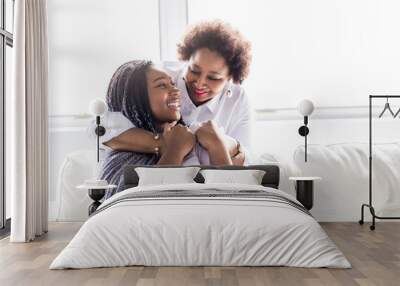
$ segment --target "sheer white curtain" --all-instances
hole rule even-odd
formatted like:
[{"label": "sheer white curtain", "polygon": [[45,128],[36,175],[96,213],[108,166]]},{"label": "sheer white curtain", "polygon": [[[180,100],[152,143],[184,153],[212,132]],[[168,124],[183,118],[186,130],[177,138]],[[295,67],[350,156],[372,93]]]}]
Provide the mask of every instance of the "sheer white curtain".
[{"label": "sheer white curtain", "polygon": [[8,117],[11,127],[8,134],[11,138],[9,147],[10,157],[9,166],[11,170],[10,180],[11,192],[11,242],[26,242],[30,241],[46,232],[48,228],[48,116],[47,108],[48,94],[48,61],[46,0],[16,0],[15,5],[15,23],[14,54],[13,91],[11,103],[11,109]]}]

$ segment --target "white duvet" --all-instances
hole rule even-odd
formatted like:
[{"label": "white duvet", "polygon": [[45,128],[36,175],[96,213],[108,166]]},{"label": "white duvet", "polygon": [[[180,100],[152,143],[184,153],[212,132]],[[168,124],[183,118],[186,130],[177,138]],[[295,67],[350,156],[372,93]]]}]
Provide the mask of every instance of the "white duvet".
[{"label": "white duvet", "polygon": [[105,201],[98,210],[104,209],[88,219],[72,240],[50,265],[50,269],[108,267],[134,265],[157,266],[192,266],[196,265],[233,266],[282,266],[350,268],[350,264],[341,252],[330,239],[313,217],[288,204],[254,198],[214,198],[210,197],[158,198],[124,201],[113,204],[116,200],[133,192],[180,190],[196,190],[201,191],[209,187],[220,191],[259,190],[273,192],[295,201],[293,197],[278,190],[261,186],[221,184],[194,184],[135,187],[117,194]]}]

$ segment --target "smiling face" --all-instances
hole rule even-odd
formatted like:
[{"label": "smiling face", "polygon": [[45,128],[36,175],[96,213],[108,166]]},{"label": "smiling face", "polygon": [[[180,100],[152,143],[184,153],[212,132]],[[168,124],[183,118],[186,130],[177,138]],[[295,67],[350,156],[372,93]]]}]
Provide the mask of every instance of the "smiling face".
[{"label": "smiling face", "polygon": [[210,100],[221,92],[228,80],[230,79],[229,74],[229,69],[224,58],[217,53],[206,48],[201,48],[194,52],[190,59],[187,71],[185,75],[186,86],[188,91],[189,96],[194,104],[197,106],[202,104]]},{"label": "smiling face", "polygon": [[147,82],[147,86],[149,98],[150,107],[154,117],[156,120],[158,125],[165,123],[171,123],[179,120],[181,116],[180,111],[180,93],[172,81],[170,76],[165,72],[155,67],[151,67],[146,71]]}]

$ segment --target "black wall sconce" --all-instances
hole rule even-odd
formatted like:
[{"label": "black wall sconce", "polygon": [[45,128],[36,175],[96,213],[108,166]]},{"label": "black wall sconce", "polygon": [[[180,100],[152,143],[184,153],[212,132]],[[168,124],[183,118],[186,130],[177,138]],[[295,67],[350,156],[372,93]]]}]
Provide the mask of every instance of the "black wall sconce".
[{"label": "black wall sconce", "polygon": [[314,104],[309,100],[302,100],[298,105],[298,110],[301,115],[303,115],[304,119],[304,125],[299,128],[298,131],[301,136],[305,137],[305,162],[307,162],[307,136],[309,133],[308,122],[308,118],[312,113],[314,109]]},{"label": "black wall sconce", "polygon": [[99,162],[99,137],[104,135],[106,131],[104,127],[100,125],[100,117],[107,111],[107,107],[106,103],[101,99],[97,98],[90,102],[89,108],[90,112],[90,113],[96,116],[96,126],[95,133],[97,136],[97,162]]}]

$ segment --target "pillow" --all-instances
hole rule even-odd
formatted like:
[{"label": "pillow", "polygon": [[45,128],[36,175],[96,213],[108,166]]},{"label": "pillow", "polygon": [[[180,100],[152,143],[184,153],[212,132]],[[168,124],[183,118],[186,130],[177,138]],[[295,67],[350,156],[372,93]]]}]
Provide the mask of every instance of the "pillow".
[{"label": "pillow", "polygon": [[199,167],[193,167],[171,168],[154,168],[138,167],[134,169],[138,175],[139,179],[138,186],[154,185],[173,184],[195,183],[194,179],[200,169]]},{"label": "pillow", "polygon": [[264,176],[266,172],[262,170],[218,170],[209,169],[200,171],[200,174],[204,177],[205,183],[229,183],[244,184],[257,185],[261,185]]}]

